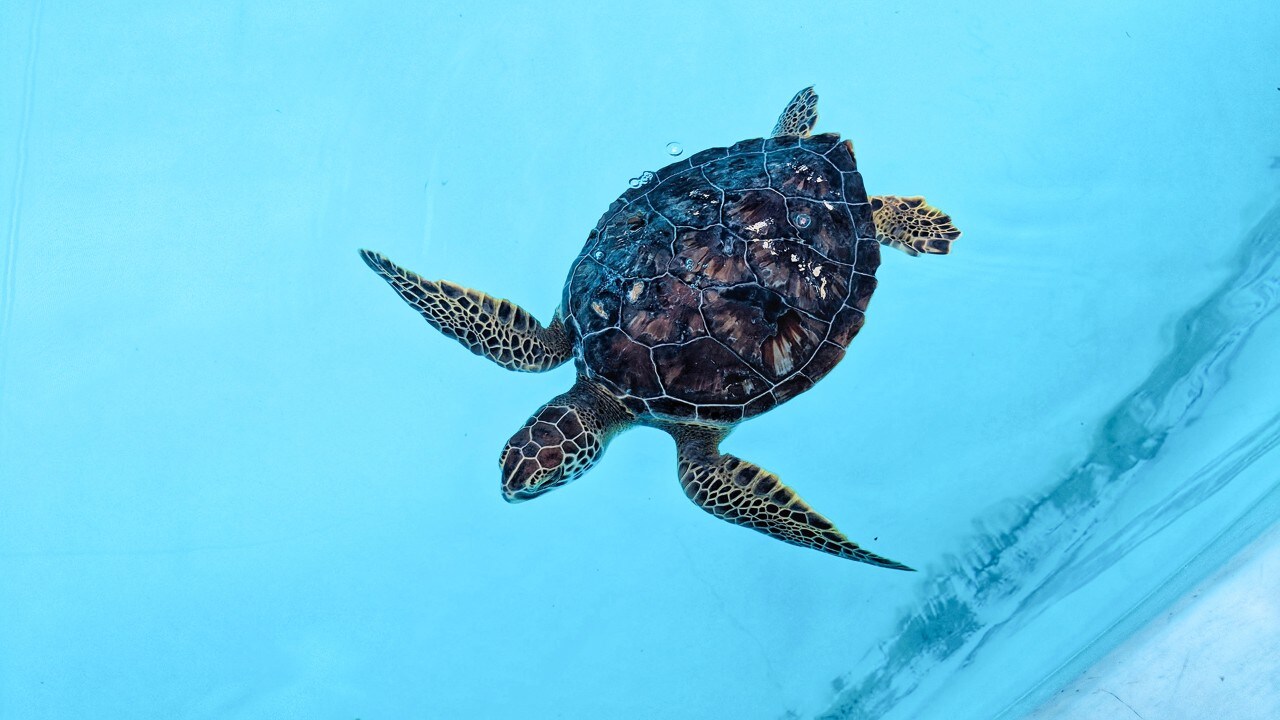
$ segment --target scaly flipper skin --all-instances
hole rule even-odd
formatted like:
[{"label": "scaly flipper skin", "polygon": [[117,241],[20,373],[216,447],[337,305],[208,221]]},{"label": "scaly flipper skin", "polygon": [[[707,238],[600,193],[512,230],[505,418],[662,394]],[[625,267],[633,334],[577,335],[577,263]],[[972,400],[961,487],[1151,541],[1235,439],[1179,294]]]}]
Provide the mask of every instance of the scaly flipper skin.
[{"label": "scaly flipper skin", "polygon": [[550,327],[544,327],[529,313],[513,303],[446,281],[431,281],[397,265],[379,253],[361,249],[360,255],[368,265],[393,287],[402,298],[421,313],[429,323],[447,336],[458,340],[474,353],[485,357],[508,369],[527,372],[546,371],[562,364],[572,356],[572,343],[558,312]]},{"label": "scaly flipper skin", "polygon": [[913,256],[921,254],[949,254],[951,243],[961,235],[949,216],[940,210],[927,204],[923,197],[873,196],[870,199],[878,240],[883,244],[896,248]]},{"label": "scaly flipper skin", "polygon": [[585,473],[599,458],[606,445],[617,433],[631,425],[634,417],[609,392],[592,381],[579,377],[574,386],[567,392],[553,399],[537,411],[508,442],[500,458],[503,478],[502,490],[505,499],[511,502],[521,502],[568,483]]},{"label": "scaly flipper skin", "polygon": [[818,117],[817,110],[818,97],[811,86],[796,94],[781,114],[772,132],[773,137],[789,136],[810,137]]},{"label": "scaly flipper skin", "polygon": [[670,430],[676,439],[679,456],[680,482],[687,496],[702,508],[717,517],[764,533],[789,543],[889,569],[913,570],[906,566],[862,549],[837,530],[831,522],[813,509],[775,475],[736,457],[719,453],[718,445],[725,431],[695,426],[680,426]]}]

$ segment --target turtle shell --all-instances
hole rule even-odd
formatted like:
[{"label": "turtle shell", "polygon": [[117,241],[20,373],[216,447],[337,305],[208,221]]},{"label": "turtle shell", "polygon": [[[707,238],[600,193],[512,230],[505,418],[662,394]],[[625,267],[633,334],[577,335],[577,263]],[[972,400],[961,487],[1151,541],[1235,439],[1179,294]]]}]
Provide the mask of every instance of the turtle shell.
[{"label": "turtle shell", "polygon": [[748,140],[729,147],[706,150],[651,174],[645,184],[624,193],[605,212],[570,270],[561,307],[577,342],[575,357],[579,372],[611,389],[642,420],[678,420],[730,424],[766,411],[811,387],[835,366],[862,325],[880,260],[872,213],[850,143],[831,133],[805,138],[791,136]]}]

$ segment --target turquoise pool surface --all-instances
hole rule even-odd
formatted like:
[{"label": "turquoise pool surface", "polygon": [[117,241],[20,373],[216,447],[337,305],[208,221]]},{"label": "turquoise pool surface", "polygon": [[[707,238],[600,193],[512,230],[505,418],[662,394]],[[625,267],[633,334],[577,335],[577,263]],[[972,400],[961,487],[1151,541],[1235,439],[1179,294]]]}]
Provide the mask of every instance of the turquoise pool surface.
[{"label": "turquoise pool surface", "polygon": [[[1206,7],[1186,2],[794,3],[729,2],[56,4],[39,0],[0,7],[0,719],[600,718],[872,720],[1022,718],[1280,520],[1280,10],[1260,0]],[[586,235],[630,179],[701,150],[767,134],[792,94],[812,84],[820,96],[819,129],[852,138],[869,193],[927,196],[964,230],[951,255],[914,258],[886,249],[866,324],[840,366],[811,391],[739,427],[723,448],[773,471],[863,546],[920,570],[896,573],[794,547],[709,517],[683,497],[669,436],[646,428],[619,436],[589,475],[542,498],[510,506],[499,493],[498,452],[531,412],[574,382],[571,364],[544,374],[513,374],[474,356],[427,325],[360,262],[356,248],[372,247],[414,270],[506,297],[548,320]]]}]

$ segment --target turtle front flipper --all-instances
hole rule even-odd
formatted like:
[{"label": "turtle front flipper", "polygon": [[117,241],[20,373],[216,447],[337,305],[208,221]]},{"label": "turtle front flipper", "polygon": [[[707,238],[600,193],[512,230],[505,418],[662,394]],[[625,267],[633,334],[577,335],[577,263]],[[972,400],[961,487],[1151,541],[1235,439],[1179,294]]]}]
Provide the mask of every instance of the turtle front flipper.
[{"label": "turtle front flipper", "polygon": [[393,287],[400,296],[423,315],[429,324],[463,344],[474,353],[485,357],[508,369],[529,372],[546,371],[563,363],[572,356],[572,342],[558,312],[550,326],[545,327],[527,311],[508,301],[446,281],[431,281],[397,265],[379,253],[361,249],[360,255],[368,265]]},{"label": "turtle front flipper", "polygon": [[818,119],[817,108],[818,98],[812,87],[808,87],[796,94],[781,114],[772,132],[772,137],[789,136],[809,137]]},{"label": "turtle front flipper", "polygon": [[961,235],[949,216],[940,210],[927,204],[924,197],[874,196],[869,198],[871,204],[878,241],[914,256],[921,254],[949,254],[951,243]]},{"label": "turtle front flipper", "polygon": [[672,430],[678,446],[680,481],[685,492],[701,508],[721,519],[759,531],[785,542],[814,549],[841,557],[886,568],[911,571],[909,567],[862,549],[843,534],[826,518],[815,511],[777,476],[734,456],[719,453],[718,448],[723,432],[702,427],[682,426]]}]

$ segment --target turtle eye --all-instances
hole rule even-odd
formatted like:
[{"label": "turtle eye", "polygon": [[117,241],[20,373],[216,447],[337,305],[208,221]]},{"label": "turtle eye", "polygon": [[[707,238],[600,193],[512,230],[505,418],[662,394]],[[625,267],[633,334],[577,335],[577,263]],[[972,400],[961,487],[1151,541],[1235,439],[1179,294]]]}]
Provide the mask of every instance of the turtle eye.
[{"label": "turtle eye", "polygon": [[807,214],[802,212],[801,213],[797,213],[793,216],[792,221],[795,226],[801,229],[807,228],[811,225],[812,221],[811,217]]}]

